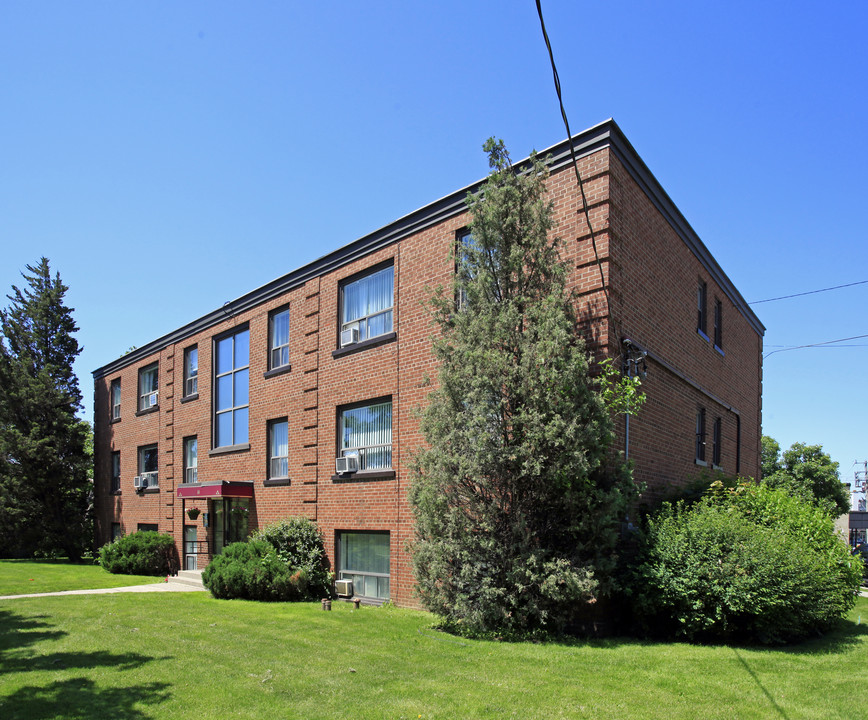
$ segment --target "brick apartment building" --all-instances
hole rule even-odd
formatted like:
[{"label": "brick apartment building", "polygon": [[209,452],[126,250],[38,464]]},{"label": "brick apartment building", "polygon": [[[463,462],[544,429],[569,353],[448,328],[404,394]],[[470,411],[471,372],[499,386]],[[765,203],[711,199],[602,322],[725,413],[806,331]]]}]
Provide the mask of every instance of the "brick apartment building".
[{"label": "brick apartment building", "polygon": [[[353,579],[356,595],[413,605],[413,577],[405,543],[412,537],[412,516],[407,500],[411,454],[421,441],[415,410],[424,403],[436,370],[430,350],[431,325],[423,307],[428,288],[451,281],[450,250],[468,226],[465,198],[479,183],[455,192],[266,285],[102,367],[95,371],[95,497],[98,544],[141,528],[173,534],[186,568],[201,568],[228,543],[244,538],[249,531],[286,516],[303,515],[316,521],[324,533],[330,563],[339,578]],[[594,244],[585,223],[567,141],[540,153],[550,157],[550,195],[584,321],[597,352],[634,360],[632,371],[646,370],[647,403],[639,416],[620,422],[618,443],[635,463],[635,474],[653,494],[714,467],[758,477],[760,456],[762,324],[611,119],[574,137],[595,235]],[[337,474],[335,458],[356,457],[357,472]]]}]

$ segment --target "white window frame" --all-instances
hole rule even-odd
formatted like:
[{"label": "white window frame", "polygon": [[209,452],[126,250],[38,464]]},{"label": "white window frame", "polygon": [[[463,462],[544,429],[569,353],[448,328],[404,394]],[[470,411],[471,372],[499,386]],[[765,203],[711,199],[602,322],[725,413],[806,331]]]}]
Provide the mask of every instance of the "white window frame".
[{"label": "white window frame", "polygon": [[[198,346],[193,346],[186,349],[184,353],[184,396],[189,397],[198,393]],[[195,356],[195,367],[192,366],[191,360]]]},{"label": "white window frame", "polygon": [[[158,363],[154,363],[139,370],[139,411],[147,410],[158,406],[159,400],[159,368]],[[145,390],[145,379],[153,373],[153,389]]]},{"label": "white window frame", "polygon": [[[268,426],[268,479],[281,479],[289,477],[288,469],[289,465],[288,460],[289,455],[288,444],[288,418],[280,418],[269,421]],[[275,429],[279,426],[284,426],[286,434],[286,455],[279,455],[274,452],[274,437]]]},{"label": "white window frame", "polygon": [[[149,480],[148,487],[159,487],[159,455],[158,444],[155,443],[138,447],[137,460],[138,475],[143,476],[147,475]],[[156,463],[157,469],[152,471],[145,470],[145,453],[153,448],[156,455]]]},{"label": "white window frame", "polygon": [[[340,318],[341,342],[343,346],[343,332],[347,330],[358,330],[358,343],[386,335],[394,331],[394,265],[390,264],[343,283],[341,287]],[[388,307],[382,307],[373,312],[347,318],[346,301],[347,291],[355,286],[359,286],[363,283],[370,282],[378,276],[388,274],[391,278],[391,297]],[[372,319],[388,316],[387,324],[382,332],[372,335],[370,327]]]},{"label": "white window frame", "polygon": [[[338,571],[339,579],[353,580],[353,587],[354,595],[380,600],[390,600],[391,535],[387,532],[365,532],[343,531],[338,534],[338,555],[339,567]],[[349,536],[363,536],[361,535],[385,537],[387,553],[387,572],[377,572],[366,569],[347,567],[347,561],[348,551],[347,547]],[[369,580],[377,585],[377,593],[370,594],[359,580],[363,581],[366,586]],[[384,588],[384,593],[380,590]]]},{"label": "white window frame", "polygon": [[120,419],[121,413],[121,381],[119,378],[112,381],[110,385],[110,395],[111,415],[111,419],[114,420]]},{"label": "white window frame", "polygon": [[[269,327],[268,331],[269,343],[269,369],[272,370],[283,368],[289,365],[289,339],[290,327],[289,327],[290,315],[289,306],[272,311],[269,315]],[[277,339],[275,329],[275,321],[281,317],[286,317],[287,330],[285,343],[276,344]]]},{"label": "white window frame", "polygon": [[[230,334],[221,336],[214,339],[213,367],[214,379],[213,396],[214,400],[213,411],[213,444],[215,448],[249,444],[249,374],[250,332],[249,327],[244,327]],[[220,343],[232,339],[232,366],[223,372],[218,372],[218,350]],[[235,393],[235,375],[247,371],[247,403],[237,404]],[[231,376],[232,397],[231,402],[227,407],[219,408],[219,396],[220,380]],[[229,412],[231,419],[231,442],[219,445],[219,424],[221,416]],[[235,350],[238,337],[242,334],[246,334],[248,354],[246,364],[236,366]],[[247,410],[247,436],[242,439],[238,437],[236,421],[236,414],[242,410]]]},{"label": "white window frame", "polygon": [[[198,483],[198,436],[186,437],[183,442],[184,474],[183,484]],[[190,450],[192,446],[193,452],[191,457]]]},{"label": "white window frame", "polygon": [[[338,443],[340,458],[349,456],[358,458],[359,472],[392,470],[392,450],[393,440],[392,435],[393,405],[391,399],[380,401],[375,401],[365,404],[357,404],[341,408],[338,415]],[[382,428],[383,433],[388,436],[388,442],[359,444],[352,444],[348,443],[346,423],[349,414],[362,410],[368,410],[389,406],[389,429]],[[377,457],[377,452],[383,452],[385,464],[376,464],[371,468],[369,457]]]}]

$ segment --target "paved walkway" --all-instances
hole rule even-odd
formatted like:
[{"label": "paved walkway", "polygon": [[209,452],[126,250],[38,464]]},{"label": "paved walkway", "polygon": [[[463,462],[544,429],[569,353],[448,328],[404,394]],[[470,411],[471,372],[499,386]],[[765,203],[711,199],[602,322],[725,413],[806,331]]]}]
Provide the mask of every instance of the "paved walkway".
[{"label": "paved walkway", "polygon": [[177,582],[157,582],[150,584],[97,589],[88,589],[51,592],[0,596],[0,600],[23,598],[93,594],[103,594],[129,592],[139,593],[152,592],[185,592],[196,591],[201,592],[205,589]]}]

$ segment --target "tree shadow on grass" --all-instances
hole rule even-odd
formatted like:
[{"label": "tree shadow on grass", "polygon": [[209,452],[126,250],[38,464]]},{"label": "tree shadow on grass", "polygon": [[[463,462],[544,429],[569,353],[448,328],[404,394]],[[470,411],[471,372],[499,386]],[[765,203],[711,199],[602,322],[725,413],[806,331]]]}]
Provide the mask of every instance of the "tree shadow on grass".
[{"label": "tree shadow on grass", "polygon": [[110,667],[119,671],[132,670],[158,658],[134,653],[126,653],[118,654],[101,651],[88,653],[63,652],[32,656],[3,657],[2,667],[4,673],[18,673],[32,671],[88,670],[100,667]]},{"label": "tree shadow on grass", "polygon": [[92,680],[84,677],[54,682],[45,686],[24,686],[0,703],[0,715],[6,720],[47,720],[61,717],[67,720],[91,720],[95,718],[111,718],[115,720],[144,720],[149,717],[144,708],[165,702],[170,696],[167,683],[155,683],[123,688],[99,688]]},{"label": "tree shadow on grass", "polygon": [[22,616],[6,609],[0,609],[0,653],[5,654],[11,650],[25,647],[45,640],[58,639],[68,633],[58,630],[51,630],[49,625],[45,620],[48,616],[44,615],[28,616]]},{"label": "tree shadow on grass", "polygon": [[[101,688],[89,677],[77,677],[53,681],[49,679],[40,685],[26,685],[0,700],[0,717],[4,720],[38,720],[61,717],[74,720],[108,717],[118,720],[142,720],[148,717],[143,708],[163,703],[171,696],[169,683],[151,683],[121,688]],[[121,672],[139,668],[158,658],[138,653],[86,652],[46,652],[41,643],[62,638],[67,632],[52,629],[46,615],[26,616],[0,608],[0,667],[7,678],[29,672],[51,673],[56,672],[85,671],[106,667]]]}]

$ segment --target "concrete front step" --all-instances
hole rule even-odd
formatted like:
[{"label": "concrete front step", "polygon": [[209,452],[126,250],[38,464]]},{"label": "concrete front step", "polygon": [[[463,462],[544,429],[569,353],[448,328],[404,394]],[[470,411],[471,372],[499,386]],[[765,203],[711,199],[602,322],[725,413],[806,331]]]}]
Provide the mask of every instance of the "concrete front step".
[{"label": "concrete front step", "polygon": [[182,570],[175,576],[170,576],[168,580],[169,583],[183,584],[199,589],[206,590],[202,582],[202,570]]}]

